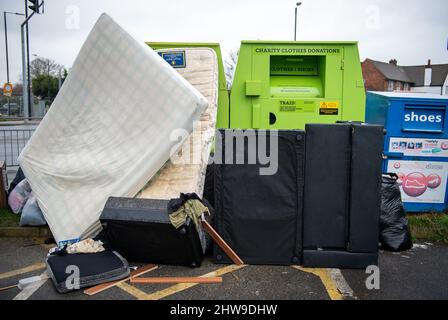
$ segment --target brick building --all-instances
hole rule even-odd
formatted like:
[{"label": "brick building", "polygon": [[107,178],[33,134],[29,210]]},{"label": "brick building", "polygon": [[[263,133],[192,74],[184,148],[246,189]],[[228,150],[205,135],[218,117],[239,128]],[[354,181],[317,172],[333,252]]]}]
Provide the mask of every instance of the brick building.
[{"label": "brick building", "polygon": [[364,78],[366,90],[371,91],[409,91],[413,83],[412,79],[407,74],[403,67],[397,66],[397,60],[393,59],[388,63],[367,59],[362,64],[363,78]]},{"label": "brick building", "polygon": [[448,64],[442,64],[432,65],[430,59],[426,65],[414,66],[399,66],[394,58],[388,63],[367,59],[362,64],[362,68],[365,85],[367,91],[410,91],[415,92],[448,95]]}]

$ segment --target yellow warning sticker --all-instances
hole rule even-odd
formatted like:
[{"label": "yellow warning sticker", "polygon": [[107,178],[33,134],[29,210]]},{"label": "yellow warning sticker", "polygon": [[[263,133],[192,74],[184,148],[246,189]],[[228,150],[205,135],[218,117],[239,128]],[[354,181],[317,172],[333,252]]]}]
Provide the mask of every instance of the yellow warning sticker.
[{"label": "yellow warning sticker", "polygon": [[323,101],[321,102],[320,103],[320,115],[338,115],[340,106],[339,102],[335,102]]},{"label": "yellow warning sticker", "polygon": [[329,102],[323,101],[321,102],[320,103],[320,108],[323,109],[339,109],[339,102]]}]

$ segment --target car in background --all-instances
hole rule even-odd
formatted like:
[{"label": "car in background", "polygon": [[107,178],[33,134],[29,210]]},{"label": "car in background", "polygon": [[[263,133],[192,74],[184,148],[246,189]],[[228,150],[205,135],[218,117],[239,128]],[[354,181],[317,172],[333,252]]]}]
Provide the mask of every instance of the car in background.
[{"label": "car in background", "polygon": [[19,115],[20,113],[20,106],[19,104],[14,102],[10,102],[8,107],[8,103],[4,104],[0,109],[1,116],[2,115]]}]

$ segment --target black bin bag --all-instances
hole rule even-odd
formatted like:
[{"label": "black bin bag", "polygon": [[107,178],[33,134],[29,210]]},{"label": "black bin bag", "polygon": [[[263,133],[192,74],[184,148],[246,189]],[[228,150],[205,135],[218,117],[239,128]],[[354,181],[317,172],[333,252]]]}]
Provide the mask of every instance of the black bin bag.
[{"label": "black bin bag", "polygon": [[[220,130],[216,138],[217,144],[215,157],[215,227],[220,235],[241,258],[247,264],[275,264],[284,265],[300,263],[302,246],[302,199],[304,179],[303,174],[303,168],[305,137],[304,131]],[[215,245],[214,252],[214,262],[219,263],[232,263],[219,247]],[[218,163],[223,161],[217,161],[217,156],[222,158],[227,163]],[[271,162],[264,161],[263,155],[267,155]],[[240,140],[243,134],[245,139]],[[268,170],[263,173],[263,168]]]},{"label": "black bin bag", "polygon": [[382,196],[380,222],[380,238],[379,240],[383,249],[390,251],[402,251],[410,249],[413,245],[407,219],[402,202],[401,197],[400,189],[397,181],[399,177],[395,174],[385,174],[382,178]]}]

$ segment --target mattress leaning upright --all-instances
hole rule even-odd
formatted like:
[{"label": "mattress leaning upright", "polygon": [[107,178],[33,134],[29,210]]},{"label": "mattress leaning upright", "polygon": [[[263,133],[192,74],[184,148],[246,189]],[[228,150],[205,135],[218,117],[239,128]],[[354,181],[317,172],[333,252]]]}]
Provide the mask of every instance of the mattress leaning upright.
[{"label": "mattress leaning upright", "polygon": [[57,242],[80,238],[91,235],[99,229],[98,219],[108,196],[135,196],[181,145],[178,140],[170,139],[172,132],[180,128],[191,133],[194,121],[198,119],[208,105],[207,100],[150,48],[134,39],[107,15],[102,14],[81,49],[65,82],[49,111],[19,157],[19,162],[37,198],[38,202]]},{"label": "mattress leaning upright", "polygon": [[195,122],[193,131],[175,156],[170,159],[164,166],[150,181],[138,196],[142,198],[155,199],[166,199],[177,198],[180,193],[195,193],[202,197],[204,186],[206,170],[215,133],[218,97],[218,63],[215,51],[209,48],[175,48],[171,49],[156,50],[160,55],[181,75],[201,93],[208,100],[209,104],[202,114],[199,120]]}]

